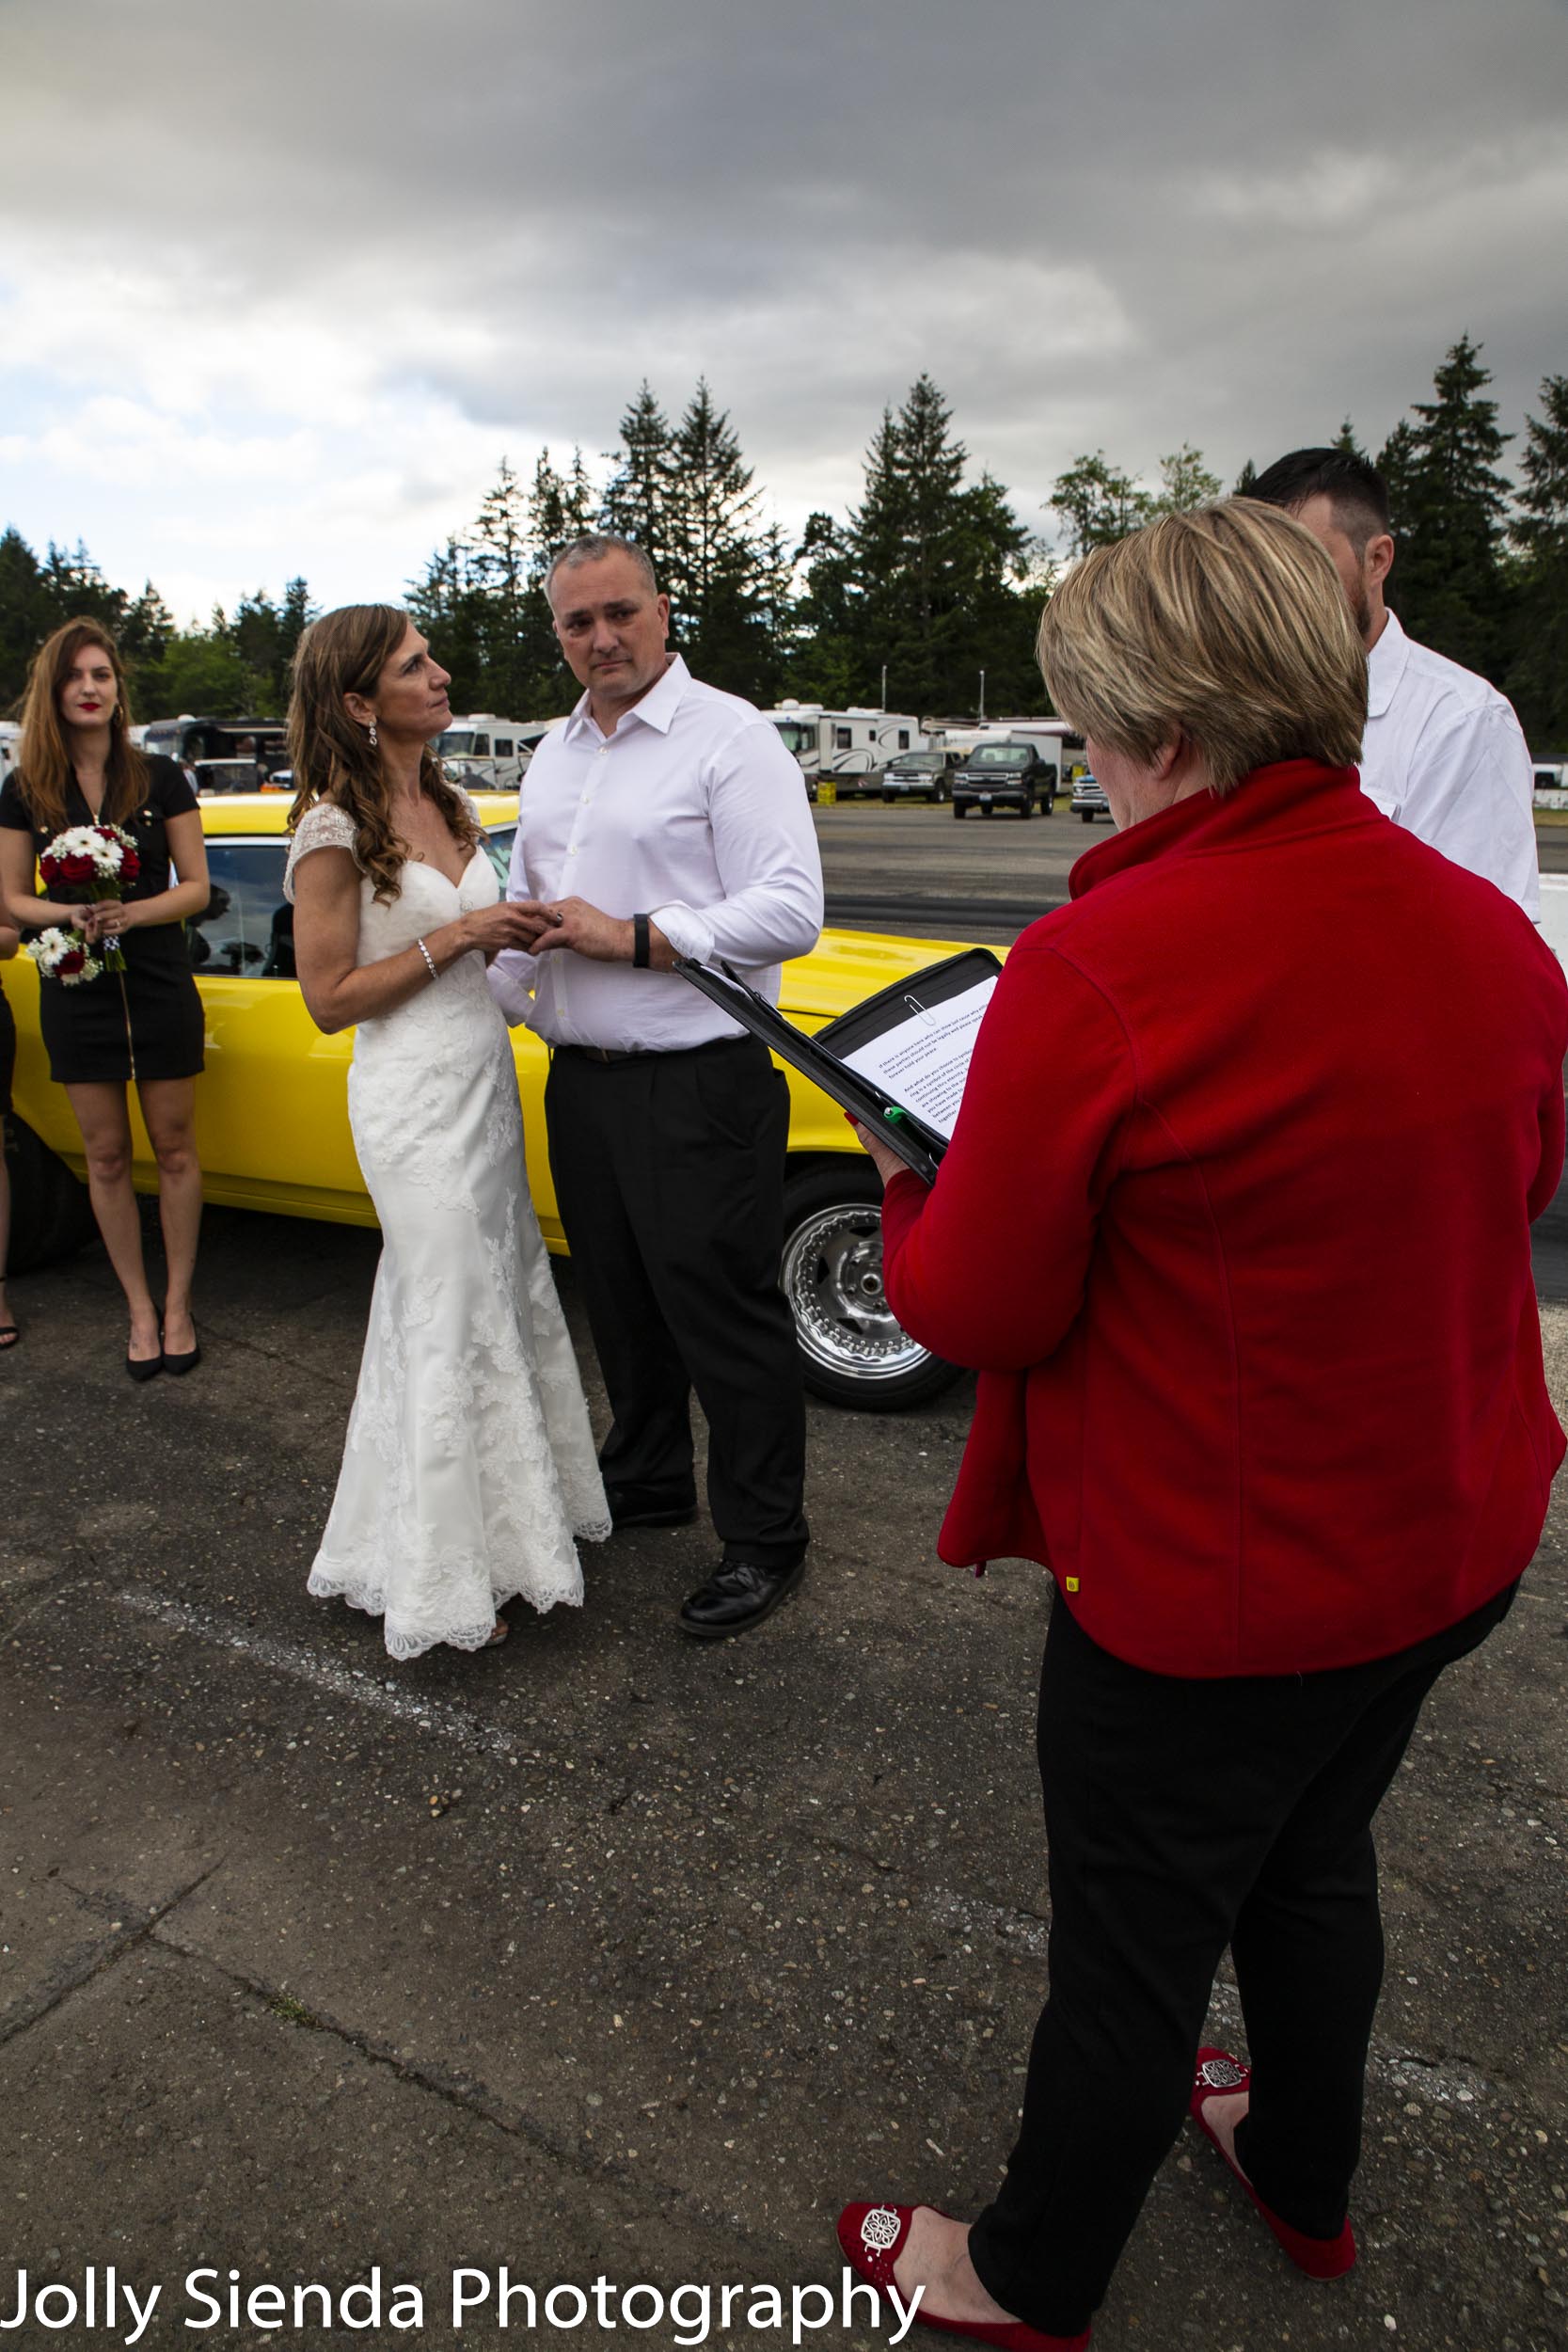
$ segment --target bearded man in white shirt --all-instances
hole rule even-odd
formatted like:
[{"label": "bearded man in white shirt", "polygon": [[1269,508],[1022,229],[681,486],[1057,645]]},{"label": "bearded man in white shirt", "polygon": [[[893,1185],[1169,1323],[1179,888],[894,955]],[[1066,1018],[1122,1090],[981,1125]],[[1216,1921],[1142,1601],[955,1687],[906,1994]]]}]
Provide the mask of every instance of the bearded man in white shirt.
[{"label": "bearded man in white shirt", "polygon": [[676,1526],[697,1517],[689,1395],[695,1389],[710,1431],[706,1491],[723,1558],[679,1612],[682,1628],[700,1638],[735,1634],[761,1622],[800,1581],[805,1558],[803,1397],[793,1315],[778,1286],[789,1095],[764,1047],[672,970],[676,956],[726,962],[775,1002],[782,962],[813,947],[823,921],[820,860],[799,767],[752,705],[699,683],[668,647],[669,606],[643,551],[624,539],[595,534],[563,549],[546,581],[558,638],[584,693],[567,722],[540,741],[525,780],[508,891],[536,920],[531,951],[498,957],[491,982],[511,1021],[526,1020],[553,1049],[546,1102],[552,1177],[615,1421],[599,1457],[615,1526]]},{"label": "bearded man in white shirt", "polygon": [[1395,552],[1386,485],[1373,465],[1346,452],[1326,447],[1299,450],[1282,457],[1259,477],[1249,495],[1286,509],[1322,542],[1337,565],[1369,659],[1369,715],[1360,767],[1361,787],[1388,816],[1461,866],[1490,880],[1539,923],[1539,867],[1533,818],[1533,768],[1513,707],[1487,680],[1408,638],[1383,596]]}]

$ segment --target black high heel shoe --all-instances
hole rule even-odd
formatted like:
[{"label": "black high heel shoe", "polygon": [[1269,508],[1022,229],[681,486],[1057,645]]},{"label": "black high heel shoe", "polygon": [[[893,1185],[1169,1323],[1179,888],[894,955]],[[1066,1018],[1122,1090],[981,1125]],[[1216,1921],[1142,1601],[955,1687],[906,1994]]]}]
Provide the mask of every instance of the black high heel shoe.
[{"label": "black high heel shoe", "polygon": [[146,1382],[165,1370],[166,1359],[161,1353],[150,1358],[137,1359],[127,1354],[125,1364],[128,1375],[135,1381]]},{"label": "black high heel shoe", "polygon": [[188,1351],[177,1354],[164,1350],[159,1360],[164,1371],[173,1376],[181,1376],[194,1370],[201,1359],[201,1349],[198,1342]]}]

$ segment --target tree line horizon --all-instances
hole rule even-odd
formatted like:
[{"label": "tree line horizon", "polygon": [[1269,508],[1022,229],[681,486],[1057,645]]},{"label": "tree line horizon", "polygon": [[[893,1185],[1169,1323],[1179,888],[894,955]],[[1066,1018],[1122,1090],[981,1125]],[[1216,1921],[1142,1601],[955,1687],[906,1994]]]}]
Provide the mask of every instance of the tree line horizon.
[{"label": "tree line horizon", "polygon": [[[1033,654],[1038,617],[1065,564],[1164,513],[1187,510],[1222,495],[1222,481],[1187,441],[1160,458],[1153,486],[1096,451],[1079,453],[1052,485],[1056,546],[1021,521],[1007,489],[983,468],[974,474],[943,394],[924,372],[897,408],[886,406],[865,454],[861,500],[842,517],[813,512],[797,544],[763,514],[763,499],[734,427],[704,378],[673,420],[645,381],[626,408],[598,481],[577,448],[563,469],[544,449],[526,483],[504,459],[474,519],[433,552],[404,600],[452,677],[452,707],[529,720],[568,709],[578,692],[554,638],[543,580],[559,548],[591,531],[612,531],[644,547],[672,602],[672,642],[700,676],[767,707],[786,699],[962,718],[987,709],[1022,716],[1050,709]],[[1398,550],[1386,595],[1410,634],[1484,675],[1509,695],[1537,753],[1568,744],[1568,374],[1546,375],[1521,436],[1502,430],[1479,344],[1463,335],[1434,372],[1431,400],[1413,402],[1373,458],[1388,484]],[[136,717],[282,715],[293,652],[315,609],[304,578],[290,580],[277,603],[258,589],[199,628],[180,629],[150,579],[136,596],[110,583],[83,545],[38,557],[14,527],[0,533],[0,709],[15,708],[36,646],[64,619],[85,615],[108,625],[121,643]],[[1347,415],[1332,444],[1365,455]],[[1516,481],[1501,470],[1506,447],[1520,441]],[[1231,488],[1244,496],[1258,474],[1249,459]]]}]

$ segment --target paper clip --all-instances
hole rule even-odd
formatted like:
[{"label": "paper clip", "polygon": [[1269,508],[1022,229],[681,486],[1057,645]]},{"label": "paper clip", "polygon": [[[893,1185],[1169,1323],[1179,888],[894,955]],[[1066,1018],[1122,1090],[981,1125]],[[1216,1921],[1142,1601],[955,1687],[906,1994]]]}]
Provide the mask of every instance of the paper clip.
[{"label": "paper clip", "polygon": [[902,1000],[919,1019],[929,1027],[936,1025],[930,1009],[923,1005],[911,994],[906,993]]}]

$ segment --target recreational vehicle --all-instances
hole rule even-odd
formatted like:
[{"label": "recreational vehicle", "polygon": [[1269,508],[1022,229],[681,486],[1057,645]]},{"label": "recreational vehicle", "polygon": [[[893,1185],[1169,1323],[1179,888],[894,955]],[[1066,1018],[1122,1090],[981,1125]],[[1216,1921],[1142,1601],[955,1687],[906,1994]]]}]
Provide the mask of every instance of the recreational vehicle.
[{"label": "recreational vehicle", "polygon": [[535,746],[555,722],[516,723],[492,714],[480,713],[453,719],[435,746],[449,773],[471,789],[517,790]]},{"label": "recreational vehicle", "polygon": [[765,715],[778,730],[782,740],[800,765],[810,788],[820,779],[833,779],[841,793],[879,789],[880,771],[901,753],[933,748],[933,739],[916,716],[858,707],[834,711],[816,704],[787,700]]}]

